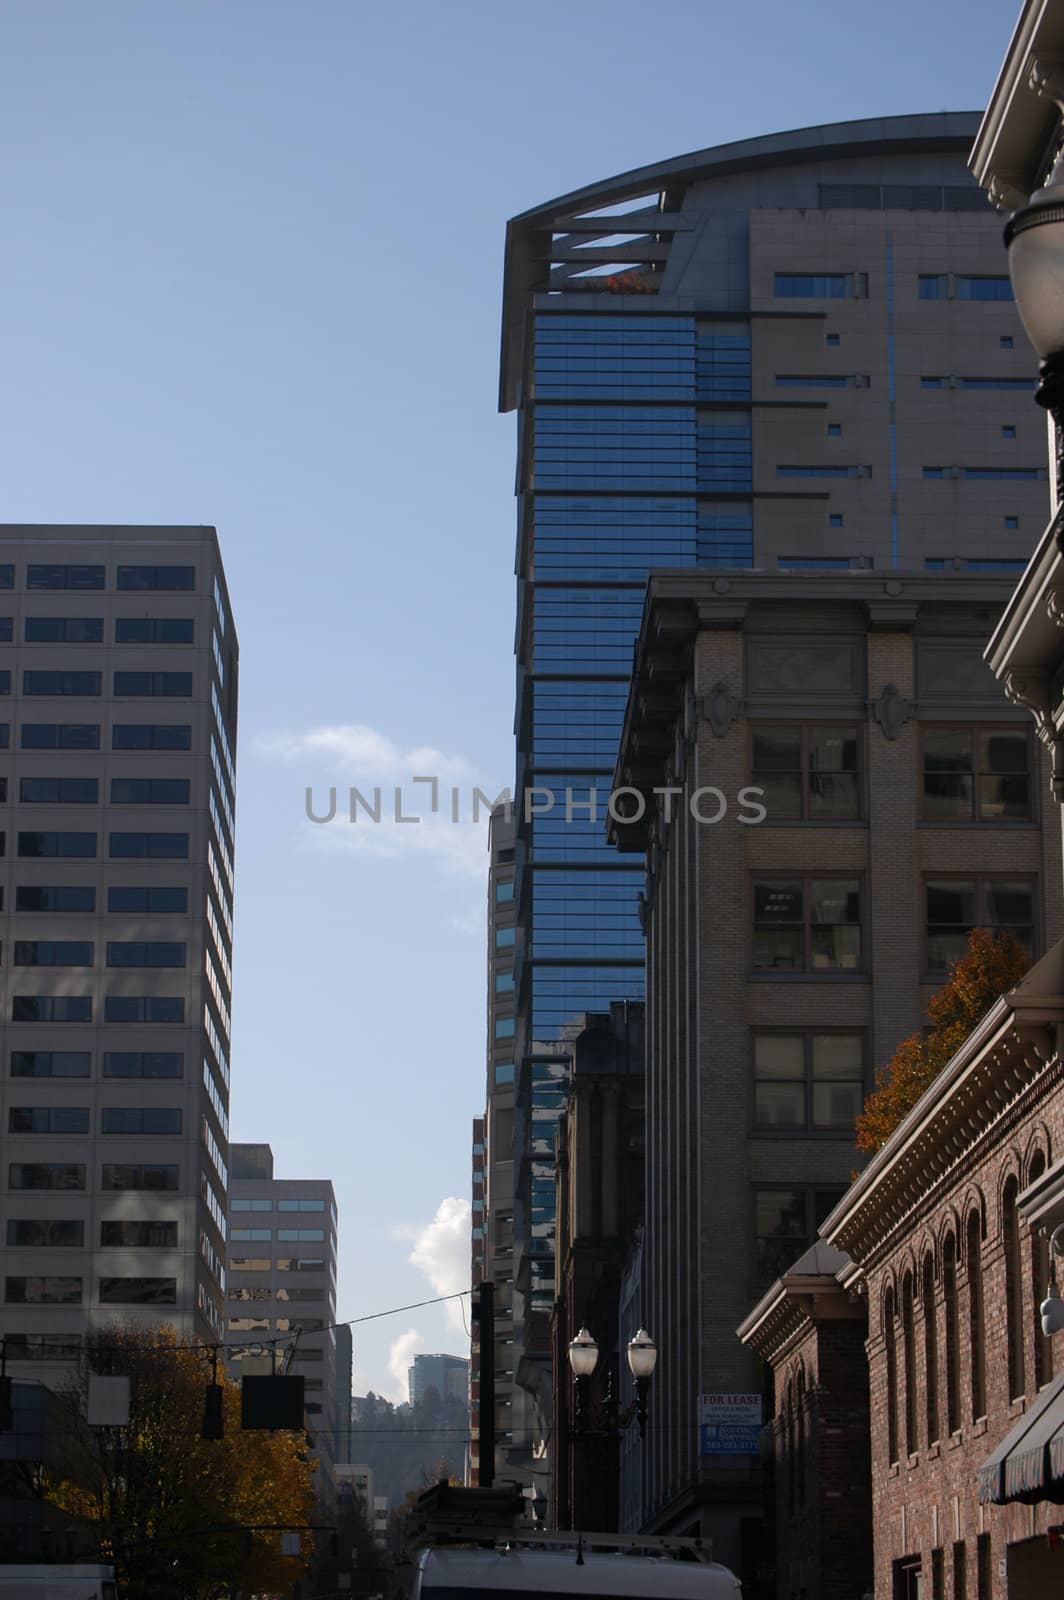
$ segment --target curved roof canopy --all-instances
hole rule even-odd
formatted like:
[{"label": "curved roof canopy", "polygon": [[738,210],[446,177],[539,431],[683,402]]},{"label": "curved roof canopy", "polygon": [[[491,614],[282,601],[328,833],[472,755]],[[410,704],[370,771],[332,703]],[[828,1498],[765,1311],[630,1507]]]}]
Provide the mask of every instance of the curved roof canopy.
[{"label": "curved roof canopy", "polygon": [[[519,403],[525,314],[534,293],[549,288],[552,263],[578,261],[591,267],[601,256],[611,262],[642,262],[656,257],[675,233],[691,225],[682,212],[683,194],[691,184],[738,173],[826,160],[906,154],[967,153],[980,126],[978,112],[943,112],[868,119],[792,130],[713,147],[648,165],[588,185],[514,216],[506,226],[499,409],[509,411]],[[595,253],[587,248],[598,238],[616,238],[620,233],[651,236],[631,246],[612,246]],[[647,202],[618,216],[587,215],[642,199]]]}]

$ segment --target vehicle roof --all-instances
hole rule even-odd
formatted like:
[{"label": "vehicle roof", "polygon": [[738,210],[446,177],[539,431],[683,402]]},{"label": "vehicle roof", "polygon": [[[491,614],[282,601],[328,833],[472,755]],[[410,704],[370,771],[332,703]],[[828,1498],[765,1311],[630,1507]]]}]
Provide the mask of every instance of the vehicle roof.
[{"label": "vehicle roof", "polygon": [[435,1587],[451,1589],[468,1588],[472,1597],[480,1587],[544,1594],[559,1590],[590,1595],[655,1596],[709,1600],[734,1600],[739,1583],[728,1569],[715,1563],[686,1562],[667,1557],[586,1552],[580,1565],[575,1550],[530,1550],[515,1548],[507,1550],[435,1549],[424,1552],[421,1564],[423,1594]]}]

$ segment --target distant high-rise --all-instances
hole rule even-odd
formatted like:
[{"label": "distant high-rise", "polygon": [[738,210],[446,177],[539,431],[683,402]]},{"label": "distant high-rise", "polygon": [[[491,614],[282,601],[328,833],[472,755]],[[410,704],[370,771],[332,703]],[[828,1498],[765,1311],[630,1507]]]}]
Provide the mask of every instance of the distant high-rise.
[{"label": "distant high-rise", "polygon": [[[979,118],[969,113],[884,118],[771,135],[675,158],[590,185],[518,216],[508,224],[503,304],[501,409],[519,409],[517,793],[536,788],[532,817],[519,808],[516,847],[515,1073],[513,1362],[541,1432],[549,1426],[549,1314],[554,1283],[553,1134],[574,1036],[584,1015],[644,994],[644,947],[638,914],[643,875],[608,845],[603,822],[649,570],[657,568],[761,568],[781,573],[858,568],[1010,572],[1021,567],[1048,506],[1042,425],[1026,401],[1031,373],[1000,247],[1000,224],[964,165]],[[530,1467],[538,1433],[529,1425],[511,1461]]]},{"label": "distant high-rise", "polygon": [[319,1179],[275,1179],[271,1146],[235,1144],[231,1147],[228,1335],[230,1369],[234,1377],[273,1370],[275,1352],[279,1369],[304,1376],[307,1425],[330,1481],[340,1446],[350,1448],[350,1401],[341,1416],[342,1385],[338,1386],[338,1351],[336,1321],[338,1215],[331,1181]]},{"label": "distant high-rise", "polygon": [[225,1255],[238,649],[217,537],[213,527],[6,526],[0,527],[0,636],[7,650],[0,676],[0,725],[6,829],[0,831],[4,973],[2,1110],[3,1320],[8,1371],[52,1382],[75,1357],[84,1334],[113,1323],[172,1324],[184,1338],[220,1339],[225,1332]]},{"label": "distant high-rise", "polygon": [[468,1399],[469,1375],[469,1359],[447,1354],[416,1354],[408,1373],[408,1388],[410,1403],[416,1405],[426,1400],[430,1389],[434,1389],[440,1400],[458,1400],[464,1402]]}]

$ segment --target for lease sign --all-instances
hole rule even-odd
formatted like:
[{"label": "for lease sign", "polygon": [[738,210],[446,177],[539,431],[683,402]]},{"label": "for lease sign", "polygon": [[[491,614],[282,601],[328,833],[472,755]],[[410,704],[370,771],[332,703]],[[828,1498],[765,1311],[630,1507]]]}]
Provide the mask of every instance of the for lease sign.
[{"label": "for lease sign", "polygon": [[700,1396],[699,1411],[700,1455],[757,1454],[759,1446],[759,1437],[762,1425],[762,1398],[760,1394],[707,1393]]}]

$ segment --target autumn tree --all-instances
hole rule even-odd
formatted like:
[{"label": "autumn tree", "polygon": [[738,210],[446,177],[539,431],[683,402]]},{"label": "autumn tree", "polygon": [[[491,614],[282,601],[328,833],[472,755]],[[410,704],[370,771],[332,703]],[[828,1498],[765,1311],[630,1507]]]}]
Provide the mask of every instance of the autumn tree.
[{"label": "autumn tree", "polygon": [[996,936],[978,928],[971,933],[965,955],[950,966],[948,979],[928,1004],[929,1029],[911,1035],[898,1046],[892,1058],[876,1074],[876,1084],[856,1122],[858,1149],[869,1151],[879,1150],[999,997],[1015,986],[1029,968],[1031,958],[1017,940],[1007,933]]},{"label": "autumn tree", "polygon": [[[206,1386],[214,1374],[210,1347],[183,1347],[171,1326],[146,1329],[118,1328],[90,1341],[68,1393],[71,1425],[62,1464],[47,1487],[48,1498],[90,1526],[103,1557],[113,1561],[126,1600],[213,1600],[231,1593],[288,1592],[305,1574],[314,1536],[303,1533],[301,1556],[282,1555],[280,1525],[304,1529],[312,1520],[311,1470],[303,1433],[241,1431],[239,1385],[218,1371],[223,1394],[224,1438],[212,1441],[201,1438]],[[130,1378],[130,1409],[128,1425],[91,1429],[84,1418],[88,1384],[93,1373]]]}]

